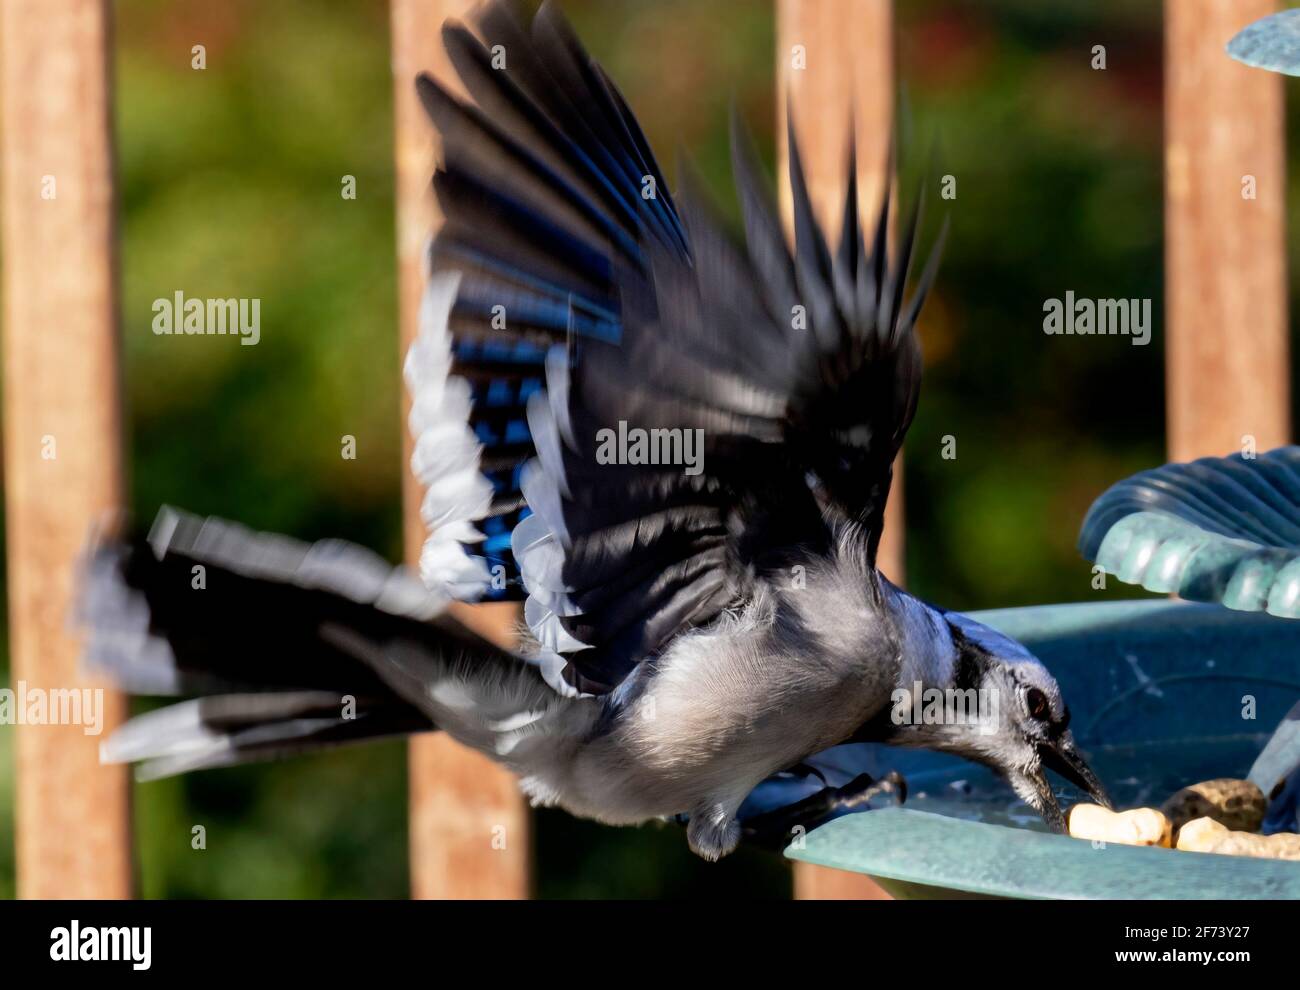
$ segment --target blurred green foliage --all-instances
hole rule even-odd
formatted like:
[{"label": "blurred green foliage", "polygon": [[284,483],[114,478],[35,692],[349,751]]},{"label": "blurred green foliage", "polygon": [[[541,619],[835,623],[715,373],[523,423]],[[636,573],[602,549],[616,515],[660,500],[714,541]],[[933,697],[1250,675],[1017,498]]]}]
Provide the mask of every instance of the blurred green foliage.
[{"label": "blurred green foliage", "polygon": [[[392,102],[387,6],[378,0],[231,0],[123,0],[116,5],[117,136],[121,189],[122,278],[132,512],[144,522],[165,502],[308,538],[343,536],[400,556],[400,432],[393,223]],[[923,596],[963,609],[1091,598],[1090,570],[1073,549],[1076,530],[1089,501],[1115,479],[1163,459],[1162,334],[1142,348],[1123,338],[1045,337],[1042,300],[1065,294],[1154,298],[1156,328],[1161,322],[1161,6],[1112,0],[911,0],[897,5],[902,139],[913,189],[930,160],[930,215],[949,214],[953,227],[937,289],[922,325],[928,379],[906,452],[907,582]],[[135,788],[141,893],[151,897],[398,897],[406,895],[405,749],[395,741],[275,765],[214,772]],[[635,108],[671,177],[678,148],[692,157],[732,216],[726,117],[734,99],[772,160],[774,27],[772,0],[573,0],[564,7]],[[789,874],[779,858],[745,852],[713,867],[691,857],[674,826],[613,830],[545,811],[536,816],[536,891],[548,897],[786,896]],[[261,298],[262,343],[244,348],[229,338],[162,338],[150,332],[152,300],[173,294]],[[0,896],[12,895],[12,730],[0,728]],[[941,174],[957,176],[956,201],[935,196]],[[1089,68],[1092,45],[1107,45],[1107,70]],[[357,460],[340,458],[342,436],[357,438]],[[192,45],[206,46],[207,69],[191,69]],[[356,176],[357,200],[340,197],[342,176]],[[939,457],[946,435],[957,437],[957,459]],[[191,848],[193,826],[205,826],[206,850]]]}]

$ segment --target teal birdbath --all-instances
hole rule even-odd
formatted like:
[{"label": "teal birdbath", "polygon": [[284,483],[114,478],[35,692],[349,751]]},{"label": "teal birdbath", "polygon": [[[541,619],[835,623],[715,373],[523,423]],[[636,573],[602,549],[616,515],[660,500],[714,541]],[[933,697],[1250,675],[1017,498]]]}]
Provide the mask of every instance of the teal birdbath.
[{"label": "teal birdbath", "polygon": [[[1096,501],[1084,525],[1080,549],[1109,573],[1156,591],[1179,593],[1200,602],[1160,600],[1052,605],[975,613],[973,617],[1025,643],[1053,672],[1072,708],[1072,731],[1119,807],[1156,806],[1186,784],[1222,777],[1251,778],[1269,795],[1300,760],[1300,732],[1274,732],[1300,698],[1300,630],[1295,559],[1300,555],[1300,448],[1285,448],[1257,459],[1227,458],[1163,467],[1120,482]],[[870,875],[898,897],[989,896],[1028,898],[1300,898],[1300,862],[1093,843],[1047,832],[1036,814],[987,769],[943,754],[875,747],[874,765],[896,769],[908,780],[907,805],[846,815],[817,828],[785,851],[793,859]],[[1064,790],[1063,804],[1085,799]]]}]

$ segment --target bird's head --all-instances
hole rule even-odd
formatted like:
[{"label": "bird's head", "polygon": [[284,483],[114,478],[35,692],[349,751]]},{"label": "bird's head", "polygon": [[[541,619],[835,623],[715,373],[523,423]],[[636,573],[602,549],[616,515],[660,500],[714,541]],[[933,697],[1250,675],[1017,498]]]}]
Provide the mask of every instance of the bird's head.
[{"label": "bird's head", "polygon": [[[1069,729],[1070,713],[1055,679],[1038,659],[1016,641],[959,613],[942,612],[952,646],[946,683],[904,684],[895,693],[893,723],[904,723],[891,742],[949,752],[987,766],[1008,781],[1018,795],[1039,813],[1051,829],[1064,833],[1067,823],[1045,772],[1050,769],[1108,808],[1112,805],[1099,779],[1082,756]],[[921,693],[919,709],[916,697],[918,685]]]}]

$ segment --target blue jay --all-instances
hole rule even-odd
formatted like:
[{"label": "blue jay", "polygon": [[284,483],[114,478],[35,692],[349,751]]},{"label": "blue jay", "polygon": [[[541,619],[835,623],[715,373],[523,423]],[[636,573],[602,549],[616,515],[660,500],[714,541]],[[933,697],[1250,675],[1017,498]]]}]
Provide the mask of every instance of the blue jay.
[{"label": "blue jay", "polygon": [[[491,2],[479,10],[475,32],[449,22],[443,42],[472,104],[421,75],[417,91],[442,140],[432,186],[446,220],[431,245],[419,336],[405,362],[426,539],[416,580],[362,548],[332,540],[310,545],[164,509],[147,540],[101,543],[89,558],[82,608],[88,659],[134,692],[199,696],[133,719],[102,747],[105,760],[138,762],[145,778],[234,763],[383,735],[439,729],[511,768],[531,802],[616,825],[679,817],[693,852],[712,861],[731,852],[743,836],[737,810],[756,787],[775,775],[815,770],[816,755],[845,742],[879,742],[951,752],[994,768],[1057,831],[1065,827],[1048,768],[1108,805],[1103,788],[1072,740],[1066,703],[1049,671],[1021,645],[961,615],[929,605],[890,583],[875,566],[893,463],[916,408],[922,366],[914,325],[938,264],[935,247],[909,299],[904,294],[921,210],[914,207],[890,258],[888,192],[872,230],[861,229],[854,182],[849,182],[839,246],[832,252],[815,223],[793,133],[789,151],[796,245],[792,253],[747,139],[734,127],[734,170],[744,215],[745,245],[733,242],[691,180],[676,202],[631,111],[550,3],[529,21],[513,3]],[[447,609],[454,601],[523,600],[524,644],[512,651],[479,638]],[[902,783],[860,776],[753,825],[782,833]],[[955,697],[995,700],[952,718]]]}]

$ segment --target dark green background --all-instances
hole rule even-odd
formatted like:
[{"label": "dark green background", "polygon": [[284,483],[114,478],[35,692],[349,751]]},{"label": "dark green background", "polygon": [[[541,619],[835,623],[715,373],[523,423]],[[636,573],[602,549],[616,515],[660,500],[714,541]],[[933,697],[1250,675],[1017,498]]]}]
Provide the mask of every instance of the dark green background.
[{"label": "dark green background", "polygon": [[[391,87],[387,5],[376,0],[225,2],[134,0],[117,4],[117,137],[121,187],[122,277],[132,512],[147,521],[164,501],[306,538],[345,536],[399,557],[399,372],[395,294]],[[1114,479],[1161,460],[1163,446],[1161,100],[1160,3],[1123,0],[900,0],[898,18],[900,101],[911,162],[936,157],[930,203],[948,209],[953,227],[937,289],[921,326],[928,371],[919,413],[907,443],[908,581],[920,595],[963,609],[1124,595],[1123,588],[1096,593],[1073,541],[1089,501]],[[404,746],[390,742],[272,766],[219,771],[135,788],[141,892],[148,897],[401,897],[407,893]],[[581,35],[625,92],[671,176],[678,147],[690,152],[730,212],[726,115],[734,97],[770,161],[775,113],[773,4],[768,0],[575,0],[565,4]],[[674,827],[611,830],[547,811],[536,817],[536,891],[546,897],[787,896],[789,872],[779,859],[744,852],[714,867],[692,858]],[[160,337],[150,333],[151,301],[180,289],[190,296],[262,298],[262,343],[242,348],[229,338]],[[1156,336],[1145,349],[1124,338],[1045,337],[1042,301],[1071,289],[1081,296],[1153,298]],[[12,895],[12,736],[0,727],[0,894]],[[940,204],[937,175],[957,176],[958,199]],[[340,198],[341,176],[357,176],[357,200]],[[192,825],[207,827],[207,850],[190,849]],[[357,437],[357,460],[340,458],[342,435]],[[957,459],[939,458],[943,435],[957,436]],[[1093,45],[1107,46],[1107,70],[1090,68]],[[190,68],[192,45],[206,45],[207,69]]]}]

